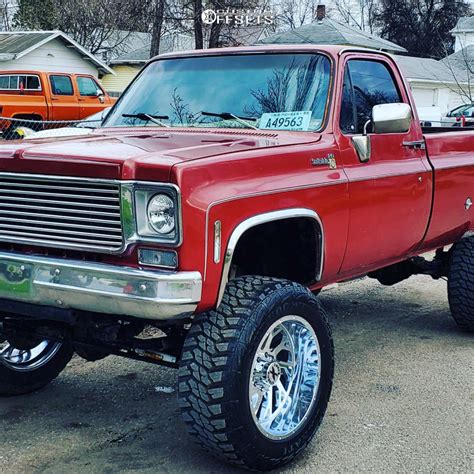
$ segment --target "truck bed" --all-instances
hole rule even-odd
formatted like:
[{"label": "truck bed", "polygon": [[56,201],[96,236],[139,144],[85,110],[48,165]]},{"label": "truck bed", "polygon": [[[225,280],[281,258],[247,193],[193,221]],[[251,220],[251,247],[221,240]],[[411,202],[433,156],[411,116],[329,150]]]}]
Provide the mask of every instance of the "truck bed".
[{"label": "truck bed", "polygon": [[425,242],[426,248],[444,245],[457,240],[466,233],[474,229],[474,222],[470,208],[469,201],[474,201],[474,154],[473,150],[474,138],[474,129],[462,128],[455,128],[436,133],[431,133],[424,135],[427,156],[434,173],[434,190],[432,216]]}]

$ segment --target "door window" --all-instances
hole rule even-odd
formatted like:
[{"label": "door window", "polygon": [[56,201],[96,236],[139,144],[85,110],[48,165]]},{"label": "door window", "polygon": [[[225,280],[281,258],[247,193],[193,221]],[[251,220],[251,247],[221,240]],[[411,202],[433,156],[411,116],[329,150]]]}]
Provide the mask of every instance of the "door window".
[{"label": "door window", "polygon": [[371,119],[373,106],[381,104],[403,102],[390,70],[384,63],[371,60],[351,60],[347,62],[343,90],[342,108],[340,118],[340,124],[341,130],[345,133],[363,133],[365,123]]},{"label": "door window", "polygon": [[73,95],[74,91],[73,90],[72,82],[70,77],[62,75],[50,75],[50,81],[53,95]]},{"label": "door window", "polygon": [[354,101],[352,84],[351,79],[348,68],[346,68],[343,85],[341,110],[340,117],[340,127],[342,132],[348,134],[355,133],[356,129],[356,113]]},{"label": "door window", "polygon": [[78,76],[77,81],[79,92],[81,96],[97,96],[97,91],[102,89],[98,85],[92,78],[88,77]]}]

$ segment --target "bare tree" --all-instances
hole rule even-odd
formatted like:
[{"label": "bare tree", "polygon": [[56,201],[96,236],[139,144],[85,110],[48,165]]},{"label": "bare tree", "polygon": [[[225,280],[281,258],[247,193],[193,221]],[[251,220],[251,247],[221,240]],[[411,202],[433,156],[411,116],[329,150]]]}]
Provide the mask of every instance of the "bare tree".
[{"label": "bare tree", "polygon": [[[104,50],[104,48],[115,49],[126,43],[129,38],[125,32],[134,30],[139,23],[143,24],[142,17],[148,15],[147,2],[138,2],[138,0],[18,0],[19,7],[14,16],[13,23],[18,28],[33,30],[45,30],[58,29],[66,33],[92,53],[96,54]],[[123,32],[119,35],[117,31]]]},{"label": "bare tree", "polygon": [[0,0],[0,29],[6,31],[10,30],[12,25],[12,18],[16,8],[15,2],[11,0]]},{"label": "bare tree", "polygon": [[297,28],[313,21],[314,21],[317,5],[321,2],[318,0],[303,0],[299,1],[289,0],[282,0],[275,2],[274,7],[277,11],[277,16],[278,28],[284,30]]},{"label": "bare tree", "polygon": [[165,0],[153,0],[151,9],[153,21],[151,27],[151,33],[152,37],[151,40],[150,55],[151,57],[159,54],[160,43],[162,34],[163,25],[166,3],[165,5]]},{"label": "bare tree", "polygon": [[392,41],[406,49],[411,56],[430,57],[441,60],[445,55],[445,50],[444,46],[448,45],[451,52],[454,42],[451,31],[457,23],[460,17],[470,15],[472,11],[466,0],[398,0],[394,2],[390,0],[380,0],[375,17],[376,24],[380,29],[380,36],[387,40]]},{"label": "bare tree", "polygon": [[[445,86],[452,92],[458,95],[464,103],[474,104],[474,45],[466,46],[461,41],[461,49],[455,53],[448,56],[441,61],[449,71],[453,79],[451,83],[446,83]],[[445,45],[445,51],[448,52],[448,46]]]},{"label": "bare tree", "polygon": [[375,15],[376,15],[378,0],[334,0],[333,3],[336,14],[342,21],[350,26],[355,26],[362,30],[372,33],[374,32],[375,20]]}]

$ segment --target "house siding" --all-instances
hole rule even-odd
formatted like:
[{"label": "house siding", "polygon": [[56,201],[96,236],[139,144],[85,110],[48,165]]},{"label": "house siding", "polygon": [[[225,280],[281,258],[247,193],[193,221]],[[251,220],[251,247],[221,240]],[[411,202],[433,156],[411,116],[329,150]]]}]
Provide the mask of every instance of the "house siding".
[{"label": "house siding", "polygon": [[76,50],[69,48],[60,40],[54,39],[22,57],[14,60],[0,62],[0,70],[38,70],[52,72],[79,73],[90,74],[98,78],[98,71],[94,64],[91,63],[89,59],[84,59]]},{"label": "house siding", "polygon": [[115,71],[116,75],[108,74],[103,77],[101,81],[103,86],[107,92],[112,93],[122,93],[129,83],[133,80],[140,70],[142,66],[124,65],[114,65],[110,67]]}]

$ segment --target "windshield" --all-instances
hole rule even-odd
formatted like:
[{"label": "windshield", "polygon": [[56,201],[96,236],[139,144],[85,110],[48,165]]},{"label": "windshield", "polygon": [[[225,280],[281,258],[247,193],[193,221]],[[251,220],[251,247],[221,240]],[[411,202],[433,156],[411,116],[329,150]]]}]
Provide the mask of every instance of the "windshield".
[{"label": "windshield", "polygon": [[320,54],[276,54],[242,55],[165,59],[150,63],[120,99],[105,121],[104,126],[159,126],[154,117],[159,117],[160,121],[170,127],[254,127],[262,129],[312,131],[320,129],[324,119],[329,89],[331,70],[329,58]]},{"label": "windshield", "polygon": [[456,117],[461,115],[468,111],[472,106],[470,105],[462,105],[452,110],[448,115],[450,117]]}]

